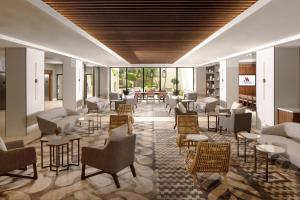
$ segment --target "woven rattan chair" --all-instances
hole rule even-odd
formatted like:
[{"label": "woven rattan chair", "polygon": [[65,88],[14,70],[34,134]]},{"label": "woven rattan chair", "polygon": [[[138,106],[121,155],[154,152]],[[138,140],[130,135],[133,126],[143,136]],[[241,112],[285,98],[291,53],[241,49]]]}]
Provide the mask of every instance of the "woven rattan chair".
[{"label": "woven rattan chair", "polygon": [[227,182],[226,175],[228,173],[230,161],[231,149],[230,143],[220,143],[204,142],[200,142],[197,147],[196,151],[192,151],[188,152],[186,159],[186,168],[188,172],[192,175],[194,182],[195,186],[197,182],[197,173],[219,173],[223,175],[224,177],[224,181]]},{"label": "woven rattan chair", "polygon": [[128,115],[129,117],[129,122],[134,123],[133,112],[133,108],[132,108],[133,106],[129,104],[120,104],[118,108],[117,113],[120,115]]},{"label": "woven rattan chair", "polygon": [[187,146],[188,146],[188,144],[186,140],[186,135],[189,134],[199,134],[198,117],[197,115],[177,115],[177,133],[176,142],[179,148],[179,153],[181,153],[181,148]]},{"label": "woven rattan chair", "polygon": [[128,126],[128,134],[132,134],[132,124],[131,122],[130,124],[128,119],[129,119],[128,115],[123,115],[119,114],[121,115],[110,115],[109,128],[108,132],[110,133],[110,129],[111,130],[120,126],[124,124],[127,124]]}]

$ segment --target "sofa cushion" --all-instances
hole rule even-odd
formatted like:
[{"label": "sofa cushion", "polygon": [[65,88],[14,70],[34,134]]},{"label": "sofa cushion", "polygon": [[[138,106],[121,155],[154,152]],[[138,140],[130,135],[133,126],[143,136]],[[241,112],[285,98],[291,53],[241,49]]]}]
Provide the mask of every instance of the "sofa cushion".
[{"label": "sofa cushion", "polygon": [[128,136],[128,126],[129,125],[125,124],[120,126],[116,128],[115,128],[110,131],[110,134],[108,138],[108,141],[117,141],[121,140],[126,137]]},{"label": "sofa cushion", "polygon": [[245,113],[246,109],[247,108],[244,107],[240,108],[232,109],[232,114],[241,114]]},{"label": "sofa cushion", "polygon": [[0,151],[7,151],[7,148],[4,141],[3,140],[1,136],[0,139]]},{"label": "sofa cushion", "polygon": [[288,137],[298,141],[299,143],[300,141],[300,123],[291,122],[287,122],[285,123],[284,124],[284,130]]},{"label": "sofa cushion", "polygon": [[67,116],[67,112],[66,109],[65,109],[61,107],[62,108],[56,108],[49,110],[43,112],[38,114],[37,116],[42,118],[45,119],[49,120],[57,118],[62,118],[66,116]]},{"label": "sofa cushion", "polygon": [[58,128],[58,132],[64,132],[65,130],[69,130],[74,127],[79,117],[80,116],[74,115],[70,115],[72,116],[68,116],[56,121],[55,123],[56,123]]},{"label": "sofa cushion", "polygon": [[186,113],[187,111],[185,107],[182,103],[183,102],[179,102],[178,104],[178,108],[181,113]]},{"label": "sofa cushion", "polygon": [[282,154],[285,157],[292,163],[298,167],[300,167],[300,153],[299,155],[300,149],[300,143],[292,139],[277,135],[261,135],[261,138],[258,139],[258,142],[262,144],[271,144],[276,145],[282,147],[286,149],[286,153]]},{"label": "sofa cushion", "polygon": [[233,102],[230,109],[231,112],[235,109],[241,108],[243,105],[237,102]]}]

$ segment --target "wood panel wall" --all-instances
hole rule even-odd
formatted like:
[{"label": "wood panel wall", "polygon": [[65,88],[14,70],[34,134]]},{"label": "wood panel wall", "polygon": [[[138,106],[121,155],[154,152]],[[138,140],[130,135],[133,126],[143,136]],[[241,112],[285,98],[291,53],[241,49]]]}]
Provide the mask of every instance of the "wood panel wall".
[{"label": "wood panel wall", "polygon": [[[239,66],[239,75],[256,75],[256,63],[240,63]],[[247,95],[252,96],[256,96],[256,86],[239,86],[239,94]]]}]

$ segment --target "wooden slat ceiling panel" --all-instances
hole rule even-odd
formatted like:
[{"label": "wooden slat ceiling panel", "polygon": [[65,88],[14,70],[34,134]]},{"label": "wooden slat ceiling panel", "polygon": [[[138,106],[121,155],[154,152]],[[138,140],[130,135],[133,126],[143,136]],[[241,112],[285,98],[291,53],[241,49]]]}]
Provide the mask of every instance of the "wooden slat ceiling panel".
[{"label": "wooden slat ceiling panel", "polygon": [[252,5],[257,0],[42,0],[67,18],[92,35],[128,61],[133,64],[158,63],[173,63],[190,50]]}]

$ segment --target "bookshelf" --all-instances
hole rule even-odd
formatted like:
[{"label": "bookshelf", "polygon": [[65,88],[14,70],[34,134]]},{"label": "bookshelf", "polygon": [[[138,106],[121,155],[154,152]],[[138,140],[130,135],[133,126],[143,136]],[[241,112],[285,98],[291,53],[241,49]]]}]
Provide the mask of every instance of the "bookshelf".
[{"label": "bookshelf", "polygon": [[206,96],[209,96],[214,97],[219,99],[219,95],[220,93],[219,89],[220,85],[219,65],[212,65],[214,66],[210,66],[206,67]]}]

